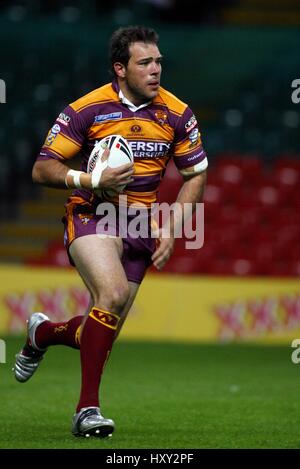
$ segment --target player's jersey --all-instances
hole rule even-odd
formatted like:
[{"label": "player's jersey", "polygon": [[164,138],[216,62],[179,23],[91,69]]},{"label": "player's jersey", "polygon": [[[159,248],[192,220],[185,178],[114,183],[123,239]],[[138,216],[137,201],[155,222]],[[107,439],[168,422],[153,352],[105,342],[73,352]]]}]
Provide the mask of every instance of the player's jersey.
[{"label": "player's jersey", "polygon": [[[176,97],[161,87],[157,96],[145,106],[141,106],[134,112],[120,99],[118,81],[114,81],[93,91],[67,106],[59,115],[48,134],[38,157],[39,160],[52,158],[62,161],[71,159],[80,151],[82,156],[81,169],[86,172],[89,156],[96,142],[111,134],[120,134],[128,140],[134,155],[134,181],[127,185],[123,193],[127,195],[128,204],[140,202],[148,206],[155,202],[159,185],[165,171],[168,162],[172,156],[178,169],[184,169],[201,163],[203,171],[207,165],[206,155],[202,145],[196,118],[190,108]],[[92,191],[76,189],[73,194],[84,200],[92,202],[96,197]],[[116,203],[118,197],[108,199]]]}]

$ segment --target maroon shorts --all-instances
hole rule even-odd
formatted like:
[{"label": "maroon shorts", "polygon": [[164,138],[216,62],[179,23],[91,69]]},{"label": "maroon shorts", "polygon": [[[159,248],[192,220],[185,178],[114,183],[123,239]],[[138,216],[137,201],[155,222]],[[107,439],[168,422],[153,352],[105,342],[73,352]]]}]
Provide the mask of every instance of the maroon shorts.
[{"label": "maroon shorts", "polygon": [[[64,239],[64,243],[67,250],[71,265],[75,265],[69,253],[69,248],[72,242],[77,238],[93,234],[118,236],[122,237],[123,243],[123,255],[121,261],[128,280],[137,283],[141,283],[148,267],[152,264],[151,256],[155,250],[156,244],[156,240],[151,237],[150,223],[151,219],[149,213],[146,214],[148,226],[146,236],[138,237],[126,229],[134,217],[128,215],[125,224],[124,215],[120,216],[118,208],[116,218],[96,214],[97,207],[88,202],[84,202],[81,198],[75,197],[70,197],[66,206],[66,213],[62,220],[65,226]],[[147,225],[145,221],[144,227]]]}]

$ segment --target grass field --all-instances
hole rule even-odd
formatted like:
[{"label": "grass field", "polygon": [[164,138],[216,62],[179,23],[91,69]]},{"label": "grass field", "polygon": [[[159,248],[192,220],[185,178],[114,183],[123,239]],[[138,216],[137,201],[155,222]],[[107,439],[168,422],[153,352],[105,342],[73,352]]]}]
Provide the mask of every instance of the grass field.
[{"label": "grass field", "polygon": [[71,418],[78,398],[80,380],[79,355],[77,351],[59,346],[50,349],[36,374],[28,383],[16,383],[11,371],[14,355],[23,341],[17,338],[7,338],[7,364],[0,364],[1,427],[0,434],[0,448],[104,448],[108,449],[147,448],[300,448],[300,365],[292,364],[290,357],[292,349],[288,347],[248,345],[193,345],[120,342],[116,344],[106,369],[102,386],[103,414],[114,419],[117,427],[113,437],[107,440],[74,438],[70,432]]}]

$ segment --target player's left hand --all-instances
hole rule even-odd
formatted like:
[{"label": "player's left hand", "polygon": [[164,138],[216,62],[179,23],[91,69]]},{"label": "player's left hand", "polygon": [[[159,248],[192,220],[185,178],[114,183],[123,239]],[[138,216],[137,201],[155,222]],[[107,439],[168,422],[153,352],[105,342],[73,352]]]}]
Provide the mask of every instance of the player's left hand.
[{"label": "player's left hand", "polygon": [[158,232],[158,246],[151,258],[155,267],[159,270],[163,268],[173,252],[175,240],[173,236],[168,233],[165,230],[161,229]]}]

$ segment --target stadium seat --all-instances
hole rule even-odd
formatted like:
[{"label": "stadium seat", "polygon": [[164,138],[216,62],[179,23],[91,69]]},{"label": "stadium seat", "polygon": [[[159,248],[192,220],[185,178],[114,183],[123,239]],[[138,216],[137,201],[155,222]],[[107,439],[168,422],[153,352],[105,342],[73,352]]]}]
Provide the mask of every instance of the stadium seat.
[{"label": "stadium seat", "polygon": [[247,276],[257,274],[259,273],[256,268],[255,262],[253,260],[249,259],[242,258],[238,258],[233,260],[230,265],[231,271],[230,273],[233,275],[240,276]]},{"label": "stadium seat", "polygon": [[278,155],[274,164],[274,168],[275,172],[280,169],[285,168],[294,169],[298,172],[300,172],[300,155],[292,154],[285,154],[281,155]]},{"label": "stadium seat", "polygon": [[58,241],[53,241],[55,242],[49,243],[47,251],[45,256],[48,261],[50,265],[62,266],[66,267],[70,266],[70,265],[66,251],[66,250],[62,242]]}]

